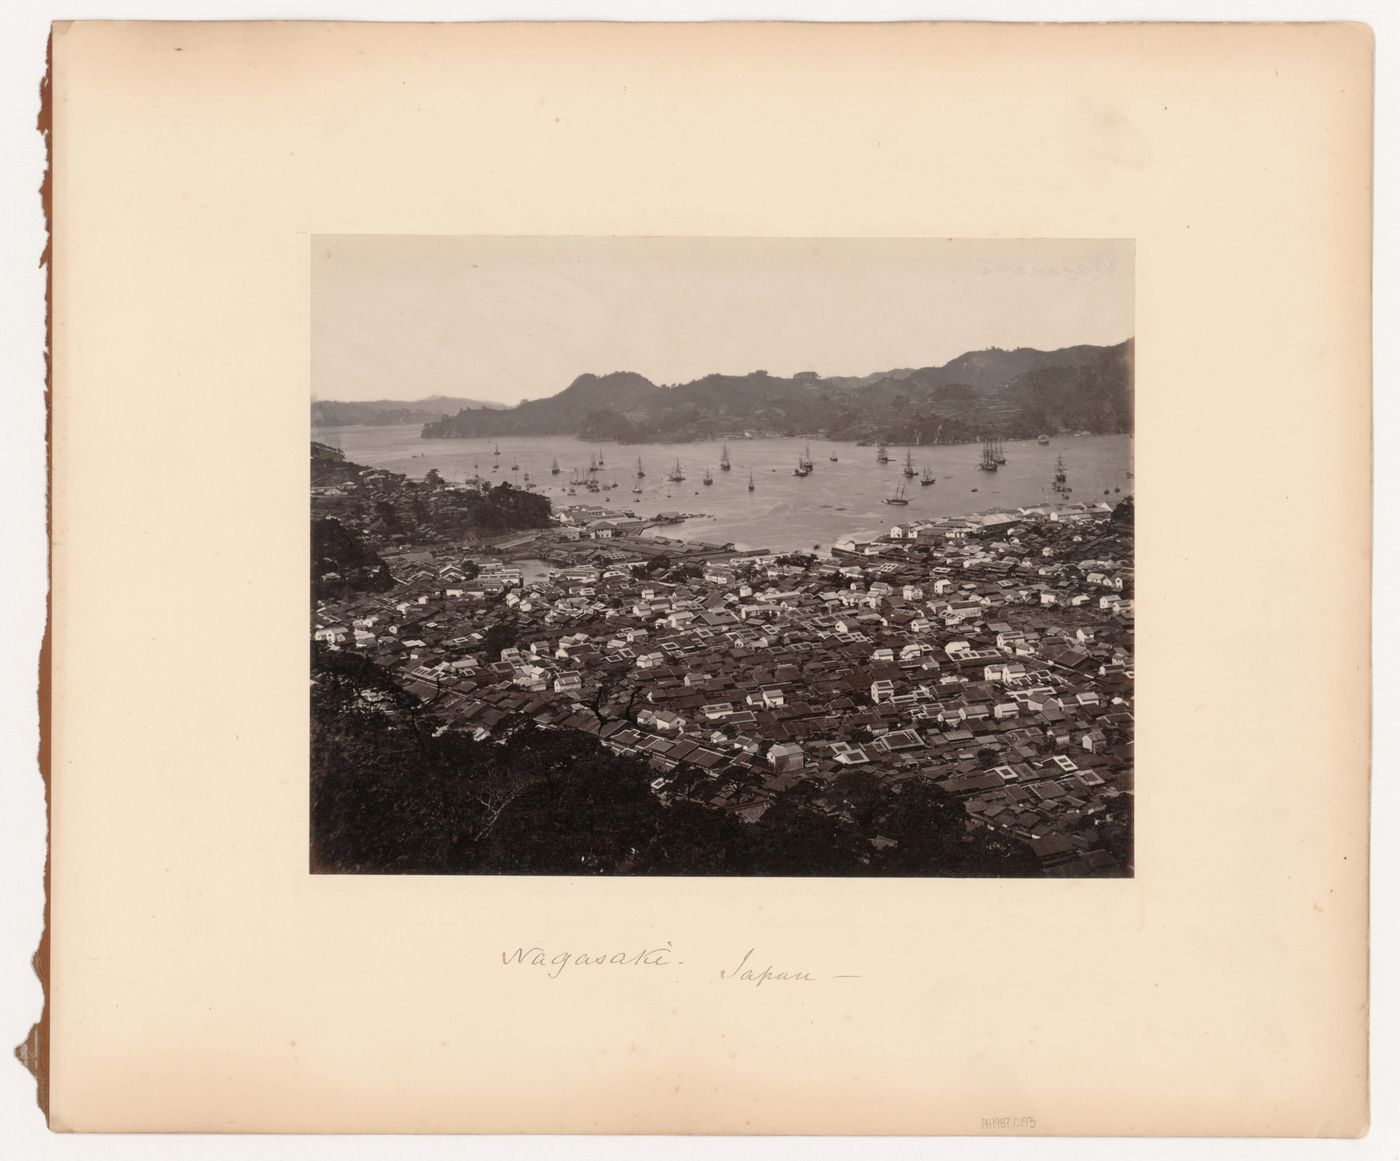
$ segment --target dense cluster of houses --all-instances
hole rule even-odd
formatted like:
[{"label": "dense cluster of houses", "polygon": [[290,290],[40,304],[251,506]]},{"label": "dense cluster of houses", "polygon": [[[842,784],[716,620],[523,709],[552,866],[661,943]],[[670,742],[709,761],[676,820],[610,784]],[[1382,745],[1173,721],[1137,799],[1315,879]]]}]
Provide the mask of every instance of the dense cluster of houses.
[{"label": "dense cluster of houses", "polygon": [[[1131,528],[1111,521],[1108,508],[1082,505],[897,525],[872,542],[842,542],[832,559],[804,563],[772,554],[712,554],[682,582],[646,575],[646,557],[608,556],[529,579],[506,561],[485,561],[477,572],[441,549],[390,557],[394,590],[320,605],[313,634],[332,648],[359,650],[390,670],[446,719],[482,738],[522,716],[543,726],[587,732],[618,753],[639,756],[656,771],[651,787],[662,801],[692,801],[753,821],[790,789],[835,788],[844,773],[858,769],[893,791],[912,778],[931,782],[961,803],[969,829],[985,828],[1030,847],[1049,874],[1083,875],[1123,870],[1104,840],[1105,828],[1132,818],[1133,590]],[[808,798],[837,817],[851,807],[835,790]],[[892,840],[871,833],[875,848]]]}]

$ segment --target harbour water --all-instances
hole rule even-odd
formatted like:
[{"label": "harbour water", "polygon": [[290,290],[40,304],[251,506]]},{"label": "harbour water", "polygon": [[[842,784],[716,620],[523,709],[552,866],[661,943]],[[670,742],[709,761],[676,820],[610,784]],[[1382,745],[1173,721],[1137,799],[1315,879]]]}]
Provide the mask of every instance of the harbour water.
[{"label": "harbour water", "polygon": [[[981,445],[888,446],[889,463],[879,464],[875,446],[795,439],[747,439],[728,441],[731,471],[721,471],[721,441],[675,444],[588,443],[572,437],[521,437],[496,440],[422,439],[416,425],[312,428],[311,438],[342,450],[351,461],[420,478],[434,467],[447,481],[463,481],[475,475],[525,488],[527,481],[556,505],[588,504],[647,517],[670,511],[705,514],[655,531],[679,539],[785,551],[827,551],[834,541],[848,536],[869,537],[907,521],[1055,502],[1116,502],[1132,492],[1132,441],[1127,435],[1056,436],[1045,446],[1033,440],[1004,442],[1005,463],[996,472],[979,471]],[[616,487],[595,494],[581,487],[568,496],[570,479],[584,477],[595,456],[603,465],[591,476]],[[1057,458],[1062,456],[1071,493],[1063,498],[1051,489]],[[809,447],[814,470],[806,477],[795,476],[793,470]],[[909,503],[902,506],[884,504],[902,484]],[[639,459],[645,472],[640,495],[633,493]],[[678,462],[686,479],[678,484],[667,479]],[[902,475],[908,452],[916,474],[911,480]],[[925,468],[937,479],[931,486],[920,486]],[[707,467],[714,483],[703,485]],[[556,459],[561,474],[550,474]]]}]

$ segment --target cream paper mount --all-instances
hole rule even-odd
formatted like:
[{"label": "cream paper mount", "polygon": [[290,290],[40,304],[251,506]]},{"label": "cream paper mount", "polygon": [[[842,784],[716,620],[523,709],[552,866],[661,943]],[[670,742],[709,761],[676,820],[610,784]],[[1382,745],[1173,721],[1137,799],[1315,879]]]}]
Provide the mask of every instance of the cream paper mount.
[{"label": "cream paper mount", "polygon": [[[421,25],[77,22],[55,25],[52,49],[52,612],[48,717],[52,839],[49,1010],[33,1053],[46,1075],[49,1124],[59,1131],[1357,1135],[1366,1128],[1371,37],[1361,25]],[[364,234],[450,236],[1131,239],[1136,253],[1137,701],[1136,876],[1104,881],[311,876],[307,863],[306,476],[310,238]],[[514,948],[624,953],[632,963],[550,973],[508,961]],[[756,962],[819,977],[750,986],[727,974],[751,948]]]}]

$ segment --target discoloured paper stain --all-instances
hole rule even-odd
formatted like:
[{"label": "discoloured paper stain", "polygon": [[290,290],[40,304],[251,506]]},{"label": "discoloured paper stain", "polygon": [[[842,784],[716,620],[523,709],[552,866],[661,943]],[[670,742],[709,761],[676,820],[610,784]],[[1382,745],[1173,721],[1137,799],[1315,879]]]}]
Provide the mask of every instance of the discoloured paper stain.
[{"label": "discoloured paper stain", "polygon": [[[43,990],[43,1005],[38,1019],[15,1050],[16,1059],[36,1078],[36,1100],[47,1121],[49,1108],[50,946],[51,905],[51,729],[52,572],[50,560],[49,585],[46,591],[46,622],[39,653],[37,694],[39,715],[38,767],[45,789],[45,813],[48,836],[44,873],[44,904],[43,927],[32,964]],[[46,535],[52,537],[52,260],[53,207],[52,72],[53,44],[51,31],[46,50],[46,68],[39,87],[40,104],[35,125],[46,145],[46,168],[39,192],[46,226],[46,243],[39,262],[45,270],[45,432],[47,480]]]}]

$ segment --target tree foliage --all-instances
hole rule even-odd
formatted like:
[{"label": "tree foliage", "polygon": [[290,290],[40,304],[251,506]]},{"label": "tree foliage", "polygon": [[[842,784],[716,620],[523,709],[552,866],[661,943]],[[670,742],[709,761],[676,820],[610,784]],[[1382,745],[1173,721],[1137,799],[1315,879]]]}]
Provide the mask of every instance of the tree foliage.
[{"label": "tree foliage", "polygon": [[[491,741],[446,729],[431,705],[398,688],[387,674],[362,656],[317,649],[313,653],[311,824],[312,867],[319,871],[373,873],[483,873],[818,876],[845,875],[1028,875],[1040,873],[1037,861],[1019,843],[968,832],[960,804],[919,781],[895,793],[861,770],[848,772],[826,787],[805,781],[779,796],[754,824],[707,804],[682,800],[666,805],[651,790],[656,771],[640,759],[615,754],[586,733],[538,728],[528,717],[499,725]],[[878,848],[868,842],[876,833],[895,841]]]}]

